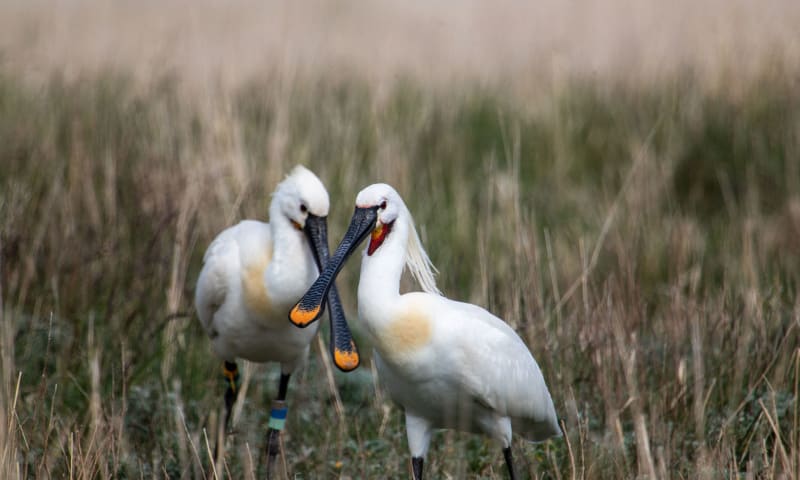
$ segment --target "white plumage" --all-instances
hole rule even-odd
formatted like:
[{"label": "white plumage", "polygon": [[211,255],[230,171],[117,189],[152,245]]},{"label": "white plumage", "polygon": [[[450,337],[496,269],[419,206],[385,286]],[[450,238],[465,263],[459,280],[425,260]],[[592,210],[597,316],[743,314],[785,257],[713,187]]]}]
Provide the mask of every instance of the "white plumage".
[{"label": "white plumage", "polygon": [[[301,238],[288,241],[284,248],[274,251],[271,224],[250,220],[246,220],[221,232],[210,245],[204,257],[204,265],[197,282],[195,304],[200,322],[211,340],[215,352],[220,358],[230,361],[241,358],[255,362],[281,362],[282,373],[292,373],[306,356],[310,343],[317,331],[318,323],[306,329],[298,329],[286,321],[286,313],[318,275],[317,268],[302,231],[287,232],[287,236],[297,236]],[[290,265],[281,266],[281,259]]]},{"label": "white plumage", "polygon": [[[318,282],[324,281],[328,269],[335,270],[370,232],[372,237],[362,259],[358,291],[359,317],[375,348],[377,370],[392,399],[404,409],[415,478],[422,478],[422,460],[427,452],[432,429],[451,428],[490,435],[502,445],[510,473],[514,477],[510,448],[513,430],[529,441],[542,441],[561,434],[553,402],[539,367],[526,346],[513,329],[496,316],[477,306],[448,299],[440,295],[435,284],[433,268],[417,236],[411,215],[397,192],[387,184],[375,184],[361,191],[356,199],[356,210],[349,230]],[[425,291],[400,295],[399,289],[402,272],[406,265]],[[311,305],[310,290],[298,306]]]},{"label": "white plumage", "polygon": [[[267,446],[270,462],[278,449],[278,436],[287,416],[285,401],[290,375],[302,365],[307,357],[310,344],[319,327],[318,322],[306,328],[297,328],[287,320],[287,313],[318,276],[318,260],[324,264],[328,257],[325,219],[329,211],[328,194],[320,180],[309,170],[298,166],[278,186],[272,197],[269,223],[246,220],[221,232],[208,247],[196,286],[195,304],[200,322],[209,336],[215,353],[225,361],[223,372],[229,381],[225,396],[226,409],[225,426],[229,423],[231,409],[239,390],[236,359],[241,358],[255,362],[280,362],[281,377],[277,396],[271,411]],[[337,294],[332,289],[329,302],[332,312],[346,327]],[[352,345],[347,331],[342,345]],[[357,363],[338,368],[349,369],[357,367]]]},{"label": "white plumage", "polygon": [[319,217],[327,217],[329,209],[328,194],[320,180],[307,169],[299,166],[276,188],[270,207],[270,223],[246,220],[221,232],[210,245],[205,254],[203,267],[198,278],[195,295],[195,305],[200,321],[211,340],[215,351],[222,359],[230,361],[241,358],[256,362],[278,361],[283,373],[292,373],[306,357],[310,343],[318,328],[318,323],[306,329],[297,329],[285,319],[288,311],[317,277],[318,270],[308,241],[302,229],[309,212]]},{"label": "white plumage", "polygon": [[[395,338],[387,338],[393,331],[384,327],[370,328],[375,343],[378,372],[393,400],[403,407],[407,416],[415,417],[429,428],[451,428],[489,435],[499,441],[504,448],[510,446],[512,430],[531,441],[541,441],[560,433],[554,407],[539,367],[522,341],[506,323],[479,307],[424,293],[410,293],[400,297],[393,313],[387,313],[387,318],[403,318],[409,310],[425,318],[430,329],[428,341],[423,345],[404,351]],[[413,457],[425,457],[428,444],[411,445]],[[361,317],[366,325],[375,321]]]}]

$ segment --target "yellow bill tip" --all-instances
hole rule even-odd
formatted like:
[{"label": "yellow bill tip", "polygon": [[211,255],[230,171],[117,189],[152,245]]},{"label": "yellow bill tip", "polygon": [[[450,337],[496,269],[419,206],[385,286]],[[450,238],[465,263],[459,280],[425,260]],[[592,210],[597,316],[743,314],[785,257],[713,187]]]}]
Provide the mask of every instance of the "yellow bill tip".
[{"label": "yellow bill tip", "polygon": [[346,351],[335,349],[334,356],[334,361],[339,369],[343,371],[349,371],[353,370],[358,367],[360,361],[358,353],[355,350],[351,351]]},{"label": "yellow bill tip", "polygon": [[300,305],[296,305],[290,312],[290,320],[296,325],[302,327],[306,326],[312,322],[318,317],[320,310],[320,305],[315,306],[313,309],[309,310],[302,309]]}]

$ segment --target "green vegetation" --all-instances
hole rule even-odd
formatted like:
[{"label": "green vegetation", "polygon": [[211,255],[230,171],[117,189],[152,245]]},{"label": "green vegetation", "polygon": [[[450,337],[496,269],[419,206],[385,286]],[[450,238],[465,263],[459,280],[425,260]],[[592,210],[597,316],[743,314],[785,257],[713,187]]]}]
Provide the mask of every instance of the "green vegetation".
[{"label": "green vegetation", "polygon": [[[215,477],[209,459],[222,406],[221,368],[192,312],[193,287],[205,248],[218,231],[241,218],[266,219],[270,190],[295,163],[304,163],[319,175],[332,195],[331,242],[343,235],[357,191],[378,180],[393,184],[408,202],[447,296],[481,304],[507,320],[524,337],[543,369],[568,435],[541,445],[515,444],[522,471],[534,478],[627,478],[639,475],[680,478],[793,477],[800,475],[800,413],[797,400],[800,373],[798,277],[800,270],[800,99],[795,78],[771,71],[748,84],[708,89],[687,76],[643,87],[600,85],[577,79],[549,96],[523,98],[492,88],[461,85],[444,92],[407,80],[385,90],[358,79],[299,79],[289,88],[264,77],[236,90],[192,97],[170,76],[143,86],[117,73],[33,86],[5,71],[0,82],[0,477]],[[403,478],[408,458],[402,415],[378,390],[368,361],[354,374],[332,373],[315,348],[306,369],[293,380],[286,440],[286,469],[298,478]],[[275,365],[247,367],[245,400],[221,475],[249,476],[260,460],[268,401],[277,386]],[[427,464],[432,478],[505,478],[501,451],[483,438],[450,432],[436,435]],[[349,317],[355,320],[356,261],[339,278]]]}]

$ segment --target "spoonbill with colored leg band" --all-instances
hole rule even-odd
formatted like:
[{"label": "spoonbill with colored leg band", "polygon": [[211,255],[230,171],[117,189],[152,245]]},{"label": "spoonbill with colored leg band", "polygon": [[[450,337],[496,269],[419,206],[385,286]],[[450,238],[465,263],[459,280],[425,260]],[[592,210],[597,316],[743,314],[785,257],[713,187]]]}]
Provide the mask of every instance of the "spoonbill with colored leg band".
[{"label": "spoonbill with colored leg band", "polygon": [[[321,181],[308,169],[298,165],[277,187],[270,202],[270,223],[246,220],[221,232],[207,249],[195,291],[195,304],[200,322],[210,338],[214,351],[224,360],[223,371],[226,380],[224,429],[228,429],[232,409],[239,391],[239,373],[235,359],[240,358],[255,362],[280,362],[281,373],[276,402],[271,411],[267,437],[268,469],[279,449],[279,435],[286,421],[286,396],[290,377],[306,359],[311,341],[317,332],[318,324],[302,329],[298,328],[286,321],[286,313],[312,284],[329,259],[326,218],[329,211],[329,196]],[[326,291],[326,299],[330,310],[331,330],[330,348],[339,369],[348,371],[358,367],[359,357],[347,326],[337,291],[334,287]]]}]

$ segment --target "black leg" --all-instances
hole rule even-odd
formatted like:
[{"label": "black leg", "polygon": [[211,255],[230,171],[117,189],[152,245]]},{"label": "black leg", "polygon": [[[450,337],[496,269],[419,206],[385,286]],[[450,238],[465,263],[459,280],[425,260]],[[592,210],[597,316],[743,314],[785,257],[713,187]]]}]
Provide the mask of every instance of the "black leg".
[{"label": "black leg", "polygon": [[513,465],[512,450],[510,446],[503,449],[503,452],[507,467],[509,473],[509,477],[511,480],[515,480],[516,477]]},{"label": "black leg", "polygon": [[276,398],[278,400],[285,401],[287,393],[288,386],[290,378],[290,374],[282,374],[280,378],[279,386],[279,390],[278,394]]},{"label": "black leg", "polygon": [[214,456],[215,461],[219,458],[220,448],[219,441],[224,441],[224,437],[229,428],[232,409],[237,397],[240,386],[240,377],[236,363],[232,362],[224,361],[223,366],[223,373],[227,387],[224,396],[226,411],[221,433],[217,438],[217,444],[215,445]]},{"label": "black leg", "polygon": [[412,467],[414,480],[422,480],[423,476],[423,467],[424,459],[421,457],[412,457]]},{"label": "black leg", "polygon": [[226,379],[227,387],[224,395],[226,410],[224,427],[226,431],[229,429],[232,408],[236,400],[240,386],[240,377],[236,363],[225,361],[223,367],[223,374]]}]

